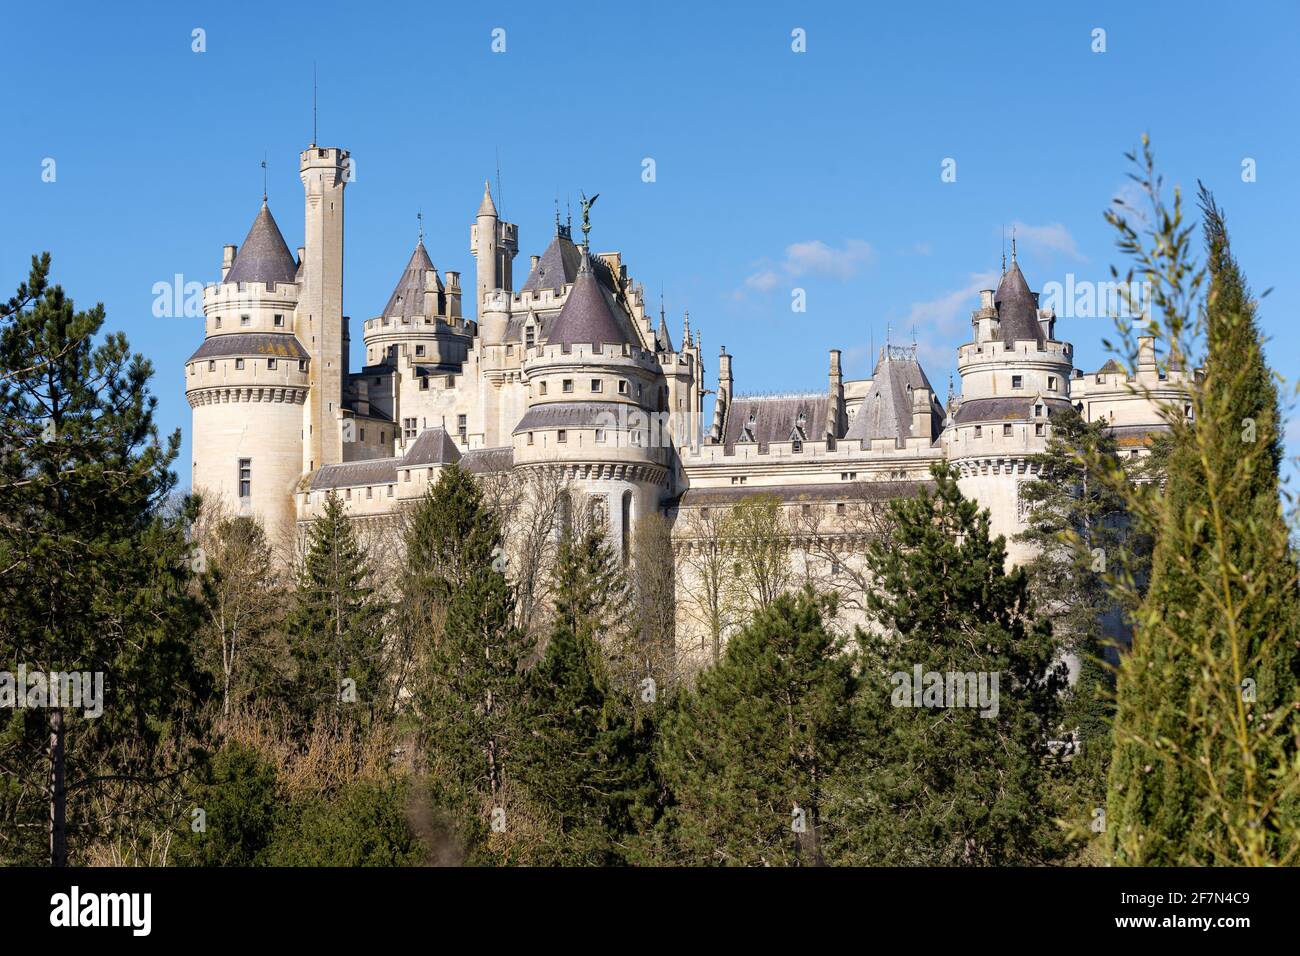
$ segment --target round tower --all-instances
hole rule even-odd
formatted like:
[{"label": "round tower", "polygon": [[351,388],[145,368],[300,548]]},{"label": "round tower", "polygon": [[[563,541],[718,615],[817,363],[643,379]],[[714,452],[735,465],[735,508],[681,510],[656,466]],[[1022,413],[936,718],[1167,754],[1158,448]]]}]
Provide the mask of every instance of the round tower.
[{"label": "round tower", "polygon": [[1031,291],[1013,255],[1011,267],[1004,272],[997,290],[982,290],[980,307],[972,313],[973,341],[958,348],[958,371],[961,381],[961,398],[945,423],[943,442],[946,457],[959,470],[961,492],[992,511],[992,533],[1006,536],[1009,560],[1018,564],[1032,555],[1013,538],[1025,528],[1026,510],[1019,483],[1032,477],[1030,459],[1044,450],[1051,430],[1051,418],[1069,407],[1069,385],[1072,367],[1072,345],[1054,339],[1054,313],[1038,309],[1038,296]]},{"label": "round tower", "polygon": [[574,506],[587,508],[591,518],[606,527],[614,553],[629,561],[635,524],[640,517],[655,511],[668,487],[671,473],[671,451],[658,358],[642,347],[604,280],[584,248],[578,274],[558,315],[548,329],[545,344],[528,350],[523,362],[523,377],[528,390],[527,411],[513,431],[515,467],[557,468],[569,484]]},{"label": "round tower", "polygon": [[204,289],[205,340],[186,363],[186,397],[192,409],[193,485],[195,491],[220,502],[233,513],[258,517],[273,537],[294,525],[294,489],[301,475],[304,403],[308,395],[309,355],[293,333],[294,313],[299,299],[298,264],[294,261],[265,200],[241,247],[225,246],[221,281]]}]

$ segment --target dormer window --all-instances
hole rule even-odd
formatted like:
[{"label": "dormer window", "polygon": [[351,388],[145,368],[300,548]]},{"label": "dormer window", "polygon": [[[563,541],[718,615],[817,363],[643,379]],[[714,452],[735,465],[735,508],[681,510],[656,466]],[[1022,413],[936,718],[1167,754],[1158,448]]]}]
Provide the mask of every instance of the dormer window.
[{"label": "dormer window", "polygon": [[1034,417],[1043,417],[1043,406],[1040,404],[1034,406]]},{"label": "dormer window", "polygon": [[525,349],[532,349],[535,345],[535,329],[531,324],[525,328]]}]

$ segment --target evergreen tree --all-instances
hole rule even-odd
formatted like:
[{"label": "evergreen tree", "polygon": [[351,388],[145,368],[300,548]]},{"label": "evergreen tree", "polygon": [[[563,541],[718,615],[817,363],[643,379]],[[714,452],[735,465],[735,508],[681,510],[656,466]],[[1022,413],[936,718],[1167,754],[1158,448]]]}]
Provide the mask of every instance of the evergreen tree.
[{"label": "evergreen tree", "polygon": [[409,570],[403,585],[403,597],[427,610],[420,630],[425,668],[416,698],[432,774],[434,802],[450,815],[471,860],[480,859],[491,825],[508,830],[514,815],[507,803],[507,765],[518,736],[524,662],[529,652],[525,638],[513,624],[514,594],[505,577],[498,517],[487,506],[472,476],[453,464],[445,467],[414,513],[406,536]]},{"label": "evergreen tree", "polygon": [[390,689],[385,684],[383,653],[385,608],[370,582],[372,571],[340,498],[331,491],[326,497],[322,513],[314,520],[307,533],[307,551],[299,576],[294,606],[288,624],[289,645],[297,669],[292,682],[290,709],[302,727],[318,717],[327,721],[337,739],[342,733],[345,722],[362,727],[383,712]]},{"label": "evergreen tree", "polygon": [[594,530],[562,544],[554,574],[555,618],[545,653],[529,674],[527,728],[519,754],[520,775],[535,805],[550,819],[555,830],[550,849],[552,862],[605,865],[622,861],[626,840],[645,820],[654,789],[644,731],[634,711],[632,693],[616,688],[610,677],[602,642],[626,607],[628,589],[602,531]]},{"label": "evergreen tree", "polygon": [[672,851],[683,862],[711,865],[809,865],[823,862],[823,790],[850,748],[851,702],[857,686],[852,655],[844,652],[843,642],[825,629],[824,618],[833,611],[828,600],[806,592],[781,594],[728,642],[720,664],[700,674],[696,688],[682,693],[677,707],[667,715],[658,759],[673,799],[668,811]]},{"label": "evergreen tree", "polygon": [[267,864],[269,849],[280,821],[284,801],[279,791],[276,767],[254,748],[234,742],[222,748],[213,759],[207,779],[194,793],[195,807],[203,812],[200,825],[192,818],[178,836],[172,851],[171,863],[182,866],[254,866]]},{"label": "evergreen tree", "polygon": [[[1108,216],[1120,232],[1120,248],[1134,256],[1141,271],[1160,280],[1154,298],[1170,364],[1183,365],[1202,335],[1206,357],[1203,375],[1189,383],[1187,407],[1167,410],[1171,436],[1166,493],[1154,502],[1138,499],[1134,507],[1157,537],[1149,591],[1136,616],[1132,649],[1121,665],[1107,821],[1117,863],[1136,865],[1295,863],[1300,853],[1297,750],[1300,664],[1300,600],[1297,596],[1297,569],[1281,508],[1279,470],[1282,454],[1278,402],[1256,321],[1256,303],[1230,247],[1222,213],[1203,189],[1202,216],[1208,256],[1204,273],[1192,267],[1190,248],[1191,225],[1185,224],[1177,195],[1172,210],[1165,204],[1148,142],[1144,142],[1142,181],[1155,210],[1145,239],[1117,212]],[[1202,305],[1197,298],[1205,276],[1209,286]]]},{"label": "evergreen tree", "polygon": [[[191,566],[183,529],[196,510],[193,501],[170,513],[165,507],[176,480],[170,469],[180,446],[179,431],[160,442],[153,418],[156,401],[147,388],[153,369],[118,332],[101,337],[105,310],[78,311],[60,287],[48,285],[49,254],[33,259],[30,278],[0,311],[0,659],[7,669],[86,674],[102,683],[102,715],[84,716],[98,707],[57,705],[36,709],[17,708],[11,698],[0,711],[0,858],[33,863],[39,854],[58,866],[97,837],[110,840],[136,826],[171,829],[167,806],[173,787],[194,760],[189,744],[200,729],[193,717],[208,690],[192,644],[198,609],[190,594]],[[48,820],[48,843],[42,849],[36,839]]]},{"label": "evergreen tree", "polygon": [[[861,770],[836,782],[837,804],[851,820],[842,837],[843,859],[877,865],[983,865],[1039,863],[1053,856],[1055,840],[1048,794],[1048,737],[1058,729],[1058,694],[1065,679],[1048,626],[1033,619],[1028,575],[1022,567],[1007,572],[1004,539],[990,537],[988,513],[960,494],[954,473],[937,463],[932,469],[935,490],[890,503],[895,528],[889,543],[873,543],[866,560],[878,584],[868,603],[877,628],[858,635],[864,651],[863,684],[858,706]],[[948,697],[949,675],[974,675],[962,681],[964,698]],[[922,700],[913,695],[918,670],[925,680]],[[932,695],[932,674],[940,675],[943,693]]]}]

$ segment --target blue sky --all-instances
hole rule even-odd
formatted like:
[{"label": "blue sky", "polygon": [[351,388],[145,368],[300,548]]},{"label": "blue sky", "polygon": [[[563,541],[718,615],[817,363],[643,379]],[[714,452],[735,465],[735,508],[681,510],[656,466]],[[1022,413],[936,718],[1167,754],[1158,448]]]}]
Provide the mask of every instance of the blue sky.
[{"label": "blue sky", "polygon": [[[201,320],[153,317],[154,283],[218,279],[222,244],[241,242],[259,206],[266,152],[271,206],[291,248],[302,243],[302,203],[296,155],[312,138],[312,61],[319,69],[319,142],[353,150],[357,181],[348,188],[345,310],[353,317],[354,367],[360,362],[360,323],[382,308],[413,247],[419,209],[434,264],[473,276],[467,233],[486,175],[502,177],[501,212],[520,226],[519,274],[551,236],[555,199],[600,192],[593,214],[593,247],[618,250],[654,301],[662,283],[675,339],[685,306],[702,334],[711,377],[720,344],[732,352],[740,391],[822,390],[829,347],[843,348],[850,377],[869,376],[871,344],[917,338],[928,374],[942,396],[980,287],[997,273],[1004,225],[1017,224],[1021,263],[1034,289],[1052,281],[1103,281],[1119,257],[1101,213],[1126,182],[1124,154],[1149,130],[1167,179],[1190,190],[1204,178],[1226,209],[1237,252],[1256,290],[1273,287],[1262,312],[1272,364],[1292,382],[1300,376],[1295,224],[1300,221],[1300,133],[1294,111],[1300,89],[1294,51],[1300,8],[1295,2],[1002,3],[991,4],[735,3],[715,4],[311,4],[180,3],[7,5],[3,17],[7,65],[0,120],[8,134],[0,161],[0,295],[24,278],[31,252],[51,250],[56,278],[83,307],[102,300],[110,325],[155,362],[160,427],[189,429],[181,363],[201,341]],[[1057,324],[1086,370],[1102,365],[1109,318],[1067,318]],[[791,288],[806,290],[807,312],[791,312]],[[206,30],[206,53],[191,51],[193,29]],[[793,29],[806,30],[806,53],[791,51]],[[491,52],[493,29],[505,29],[506,52]],[[956,182],[940,181],[944,159],[956,160]],[[1106,30],[1106,52],[1092,52],[1094,28]],[[1255,160],[1256,182],[1242,182],[1243,159]],[[176,470],[189,482],[189,437]],[[56,181],[42,182],[44,159],[55,159]],[[655,183],[641,181],[645,158],[655,160]],[[1289,453],[1300,453],[1300,429],[1292,427]]]}]

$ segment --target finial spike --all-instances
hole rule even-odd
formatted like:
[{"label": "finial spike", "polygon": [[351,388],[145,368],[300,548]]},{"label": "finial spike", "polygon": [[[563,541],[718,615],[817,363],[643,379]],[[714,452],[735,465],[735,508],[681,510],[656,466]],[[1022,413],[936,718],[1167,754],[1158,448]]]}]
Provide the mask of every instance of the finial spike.
[{"label": "finial spike", "polygon": [[418,234],[418,242],[422,244],[423,238],[423,233],[422,210],[417,212]]},{"label": "finial spike", "polygon": [[313,125],[312,146],[316,146],[318,142],[318,96],[317,65],[316,61],[313,61]]},{"label": "finial spike", "polygon": [[267,166],[266,153],[264,150],[264,157],[260,165],[263,172],[263,203],[264,205],[268,202],[267,183]]},{"label": "finial spike", "polygon": [[1012,263],[1015,264],[1017,259],[1016,242],[1016,228],[1013,223],[1012,232]]}]

